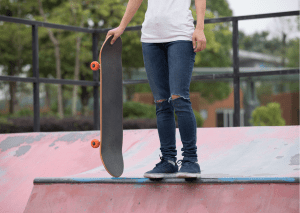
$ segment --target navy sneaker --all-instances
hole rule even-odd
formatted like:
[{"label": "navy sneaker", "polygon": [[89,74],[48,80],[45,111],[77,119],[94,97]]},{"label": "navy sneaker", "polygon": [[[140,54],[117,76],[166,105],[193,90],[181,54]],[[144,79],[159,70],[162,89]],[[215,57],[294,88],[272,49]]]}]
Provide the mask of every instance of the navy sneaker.
[{"label": "navy sneaker", "polygon": [[193,162],[186,160],[180,160],[177,162],[180,166],[181,163],[181,167],[180,169],[176,175],[177,178],[197,178],[201,176],[200,164],[199,166],[198,162]]},{"label": "navy sneaker", "polygon": [[153,169],[145,173],[144,176],[146,178],[162,178],[169,174],[173,174],[178,172],[178,165],[174,161],[167,159],[163,158],[165,157],[160,157],[161,160],[162,161],[155,165],[154,169]]}]

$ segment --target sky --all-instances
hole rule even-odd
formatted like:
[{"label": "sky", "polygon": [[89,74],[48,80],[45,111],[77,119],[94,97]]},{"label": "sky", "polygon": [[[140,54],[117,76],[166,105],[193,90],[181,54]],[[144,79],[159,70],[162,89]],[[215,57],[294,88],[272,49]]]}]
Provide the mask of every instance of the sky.
[{"label": "sky", "polygon": [[[241,16],[259,14],[271,13],[292,11],[299,10],[299,0],[227,0],[230,8],[233,12],[233,16]],[[261,32],[265,30],[269,31],[272,35],[269,37],[275,37],[279,36],[280,27],[280,23],[279,18],[264,18],[264,19],[241,21],[239,21],[239,29],[243,31],[246,35],[250,35],[256,32]],[[287,37],[288,39],[298,37],[300,37],[300,34],[294,27],[293,31],[289,33]],[[296,26],[294,20],[292,25]],[[294,19],[297,16],[290,16]],[[288,29],[285,29],[286,32]]]}]

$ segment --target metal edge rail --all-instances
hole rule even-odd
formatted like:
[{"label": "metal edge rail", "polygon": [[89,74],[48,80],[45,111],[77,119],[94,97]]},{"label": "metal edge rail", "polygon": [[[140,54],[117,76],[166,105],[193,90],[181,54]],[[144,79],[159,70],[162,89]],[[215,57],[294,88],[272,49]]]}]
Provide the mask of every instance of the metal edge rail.
[{"label": "metal edge rail", "polygon": [[[51,28],[58,29],[68,30],[73,31],[91,33],[104,33],[108,32],[108,31],[113,28],[97,29],[91,29],[73,26],[57,24],[54,24],[50,23],[24,19],[0,15],[0,21],[10,22],[15,23],[30,25],[36,25],[38,26]],[[276,17],[289,16],[300,15],[300,13],[297,9],[296,11],[291,11],[275,13],[271,13],[252,15],[241,16],[225,17],[209,19],[205,19],[204,22],[206,24],[213,23],[217,23],[228,22],[236,20],[247,20],[265,18],[272,18]],[[127,31],[132,31],[139,30],[143,27],[141,25],[137,25],[139,26],[128,27],[124,30]],[[194,24],[196,24],[196,21],[194,21]]]},{"label": "metal edge rail", "polygon": [[193,183],[202,184],[200,183],[209,184],[217,183],[230,184],[253,183],[286,183],[284,184],[291,183],[300,183],[300,177],[222,177],[220,178],[200,178],[190,182],[185,181],[183,178],[172,178],[164,179],[160,181],[152,181],[147,178],[37,178],[32,182],[36,185],[37,184],[78,184],[101,183],[115,183],[132,184],[161,183]]},{"label": "metal edge rail", "polygon": [[[7,76],[0,76],[0,80],[4,81],[23,82],[27,82],[36,83],[37,81],[40,83],[64,84],[72,85],[93,86],[99,86],[101,82],[97,81],[89,81],[77,80],[59,79],[39,78],[29,77],[23,78],[25,77]],[[239,77],[263,76],[270,75],[287,75],[298,74],[300,73],[300,69],[284,69],[286,70],[275,71],[253,72],[241,72],[239,73]],[[233,73],[231,74],[226,73],[222,74],[214,74],[198,75],[192,76],[192,81],[204,80],[209,79],[215,79],[234,78],[234,74]],[[148,79],[142,79],[138,80],[123,80],[123,85],[132,84],[148,83]]]}]

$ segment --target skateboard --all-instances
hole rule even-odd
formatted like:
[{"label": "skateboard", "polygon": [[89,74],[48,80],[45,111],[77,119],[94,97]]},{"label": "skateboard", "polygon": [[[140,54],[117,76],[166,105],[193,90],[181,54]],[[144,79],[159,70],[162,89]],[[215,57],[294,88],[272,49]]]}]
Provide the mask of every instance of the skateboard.
[{"label": "skateboard", "polygon": [[171,174],[158,174],[156,175],[152,174],[151,177],[146,175],[146,176],[143,177],[149,178],[152,181],[160,181],[164,179],[169,179],[184,178],[185,180],[185,181],[189,182],[196,181],[196,180],[201,178],[199,173],[198,175],[197,173],[196,177],[189,177],[189,176],[184,174],[184,173],[179,174],[181,175]]},{"label": "skateboard", "polygon": [[100,140],[96,139],[91,141],[91,145],[94,149],[100,147],[100,158],[107,172],[114,177],[118,177],[122,175],[124,168],[124,164],[122,152],[123,136],[123,91],[122,68],[122,60],[121,56],[122,50],[122,41],[120,37],[111,46],[112,35],[104,41],[99,54],[99,64],[97,61],[93,61],[90,66],[93,71],[98,71],[100,68]]}]

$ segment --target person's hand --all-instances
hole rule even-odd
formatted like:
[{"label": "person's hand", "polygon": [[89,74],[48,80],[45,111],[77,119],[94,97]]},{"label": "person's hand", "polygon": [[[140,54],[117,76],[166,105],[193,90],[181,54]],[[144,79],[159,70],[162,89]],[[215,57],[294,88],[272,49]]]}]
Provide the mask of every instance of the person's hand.
[{"label": "person's hand", "polygon": [[[193,34],[193,37],[192,37],[194,52],[196,52],[203,51],[206,47],[206,39],[204,34],[204,30],[201,30],[196,28]],[[197,41],[197,45],[196,43]]]},{"label": "person's hand", "polygon": [[111,41],[111,46],[117,39],[117,38],[121,36],[121,33],[122,35],[125,29],[120,27],[120,26],[118,27],[113,29],[109,31],[108,32],[106,36],[106,40],[109,36],[113,36],[113,39]]}]

